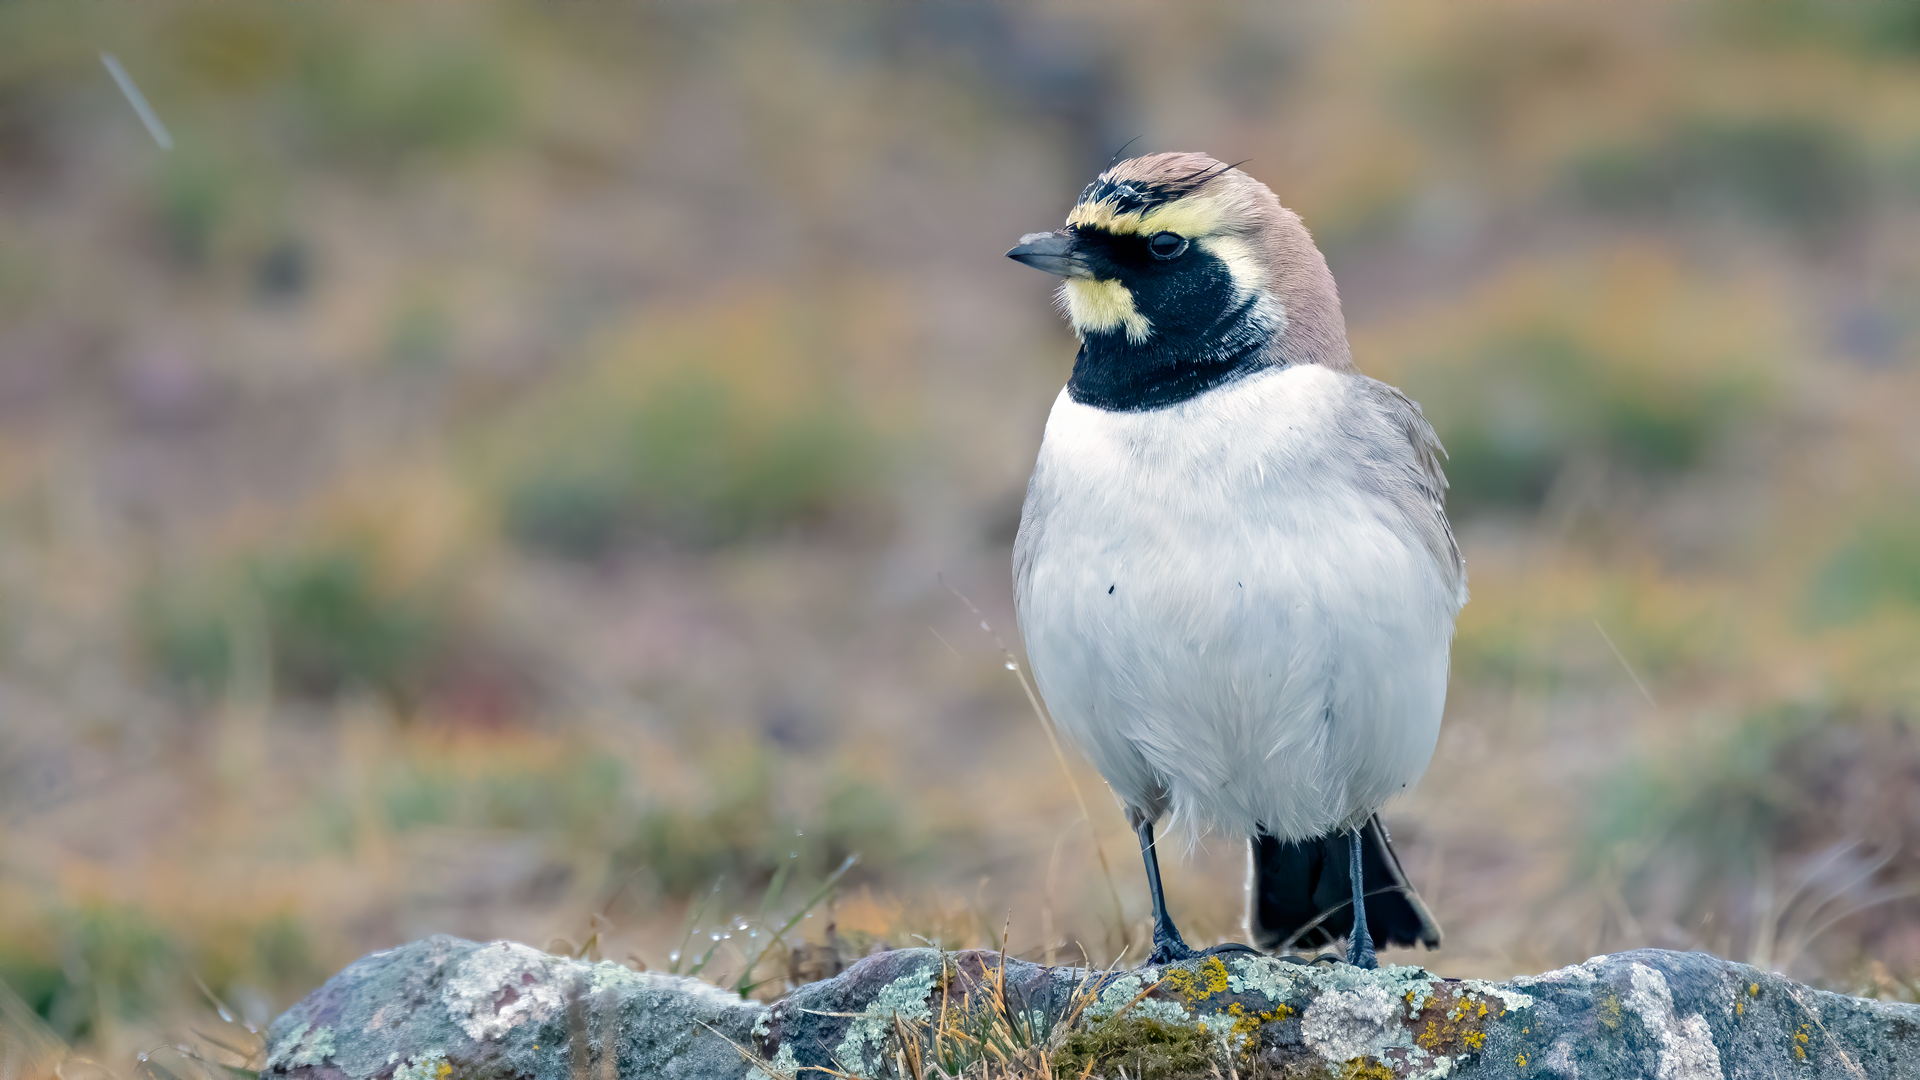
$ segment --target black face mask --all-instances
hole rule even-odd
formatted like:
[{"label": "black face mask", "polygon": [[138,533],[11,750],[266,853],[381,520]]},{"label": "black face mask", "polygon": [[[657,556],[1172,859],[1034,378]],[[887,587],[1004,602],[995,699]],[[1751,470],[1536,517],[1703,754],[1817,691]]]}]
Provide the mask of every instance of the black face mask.
[{"label": "black face mask", "polygon": [[1149,321],[1150,333],[1139,343],[1128,340],[1124,327],[1086,333],[1067,388],[1075,402],[1113,411],[1140,411],[1171,406],[1250,373],[1266,363],[1265,349],[1276,330],[1271,312],[1253,296],[1240,296],[1228,267],[1221,259],[1177,234],[1119,235],[1084,228],[1074,232],[1073,258],[1096,280],[1116,280],[1130,292],[1135,310]]}]

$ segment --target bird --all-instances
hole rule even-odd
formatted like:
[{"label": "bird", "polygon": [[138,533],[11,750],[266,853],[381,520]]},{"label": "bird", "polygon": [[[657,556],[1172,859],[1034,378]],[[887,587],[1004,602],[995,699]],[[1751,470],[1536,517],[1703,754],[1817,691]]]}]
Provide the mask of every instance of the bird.
[{"label": "bird", "polygon": [[[1017,619],[1037,687],[1057,725],[1103,774],[1140,843],[1152,905],[1152,965],[1214,953],[1284,952],[1347,941],[1346,963],[1377,967],[1376,944],[1439,946],[1442,931],[1408,880],[1377,812],[1424,774],[1439,735],[1455,620],[1467,597],[1465,564],[1445,513],[1444,448],[1415,401],[1355,368],[1335,280],[1301,218],[1245,170],[1201,153],[1154,153],[1111,162],[1079,195],[1062,230],[1025,234],[1007,257],[1060,278],[1057,302],[1080,343],[1069,378],[1052,405],[1025,498],[1012,557]],[[1167,911],[1153,830],[1167,815],[1193,839],[1209,830],[1248,837],[1247,943],[1190,948]]]}]

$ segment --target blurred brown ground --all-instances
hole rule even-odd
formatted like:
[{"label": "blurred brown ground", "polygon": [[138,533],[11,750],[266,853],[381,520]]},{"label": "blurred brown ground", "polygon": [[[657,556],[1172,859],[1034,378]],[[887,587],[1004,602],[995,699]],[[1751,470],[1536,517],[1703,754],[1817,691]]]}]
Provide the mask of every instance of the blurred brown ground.
[{"label": "blurred brown ground", "polygon": [[[1907,6],[1590,9],[995,7],[8,7],[0,13],[0,976],[65,1039],[119,1062],[195,1015],[197,975],[258,1023],[357,954],[432,932],[508,937],[666,966],[717,945],[707,974],[731,985],[746,954],[851,852],[863,859],[800,931],[848,952],[923,939],[1103,962],[1140,943],[1145,894],[1131,840],[1096,775],[1074,758],[1086,822],[1011,671],[949,582],[1015,647],[1007,556],[1027,469],[1074,348],[1040,277],[1000,257],[1021,233],[1057,225],[1079,189],[1122,142],[1242,159],[1312,226],[1340,281],[1359,364],[1421,400],[1452,451],[1453,511],[1472,575],[1445,730],[1425,786],[1387,814],[1411,872],[1450,934],[1440,954],[1391,956],[1454,975],[1513,975],[1637,945],[1705,948],[1842,988],[1909,998],[1920,972],[1920,662],[1920,21]],[[1237,936],[1243,847],[1219,837],[1171,874],[1172,903],[1192,938]],[[117,55],[173,136],[160,150],[100,65]]]}]

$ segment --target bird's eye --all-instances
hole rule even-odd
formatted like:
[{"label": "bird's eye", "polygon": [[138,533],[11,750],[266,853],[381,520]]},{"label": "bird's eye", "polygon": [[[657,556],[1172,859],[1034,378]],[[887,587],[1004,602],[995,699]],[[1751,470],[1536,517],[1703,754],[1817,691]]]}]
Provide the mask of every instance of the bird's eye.
[{"label": "bird's eye", "polygon": [[1148,249],[1154,258],[1164,260],[1168,260],[1178,257],[1187,249],[1188,243],[1187,239],[1171,231],[1163,231],[1153,235],[1148,241]]}]

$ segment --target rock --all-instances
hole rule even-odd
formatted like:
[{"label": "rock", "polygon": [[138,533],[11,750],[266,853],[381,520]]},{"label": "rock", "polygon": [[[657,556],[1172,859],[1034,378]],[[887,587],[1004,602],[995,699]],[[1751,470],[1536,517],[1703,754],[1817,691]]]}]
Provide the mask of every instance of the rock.
[{"label": "rock", "polygon": [[478,944],[446,936],[436,936],[358,959],[277,1020],[268,1032],[269,1058],[262,1075],[323,1079],[379,1077],[406,1080],[501,1077],[565,1080],[575,1075],[576,1059],[598,1072],[611,1049],[621,1080],[640,1077],[718,1078],[743,1075],[746,1063],[732,1044],[748,1045],[768,1008],[698,980],[634,971],[613,962],[587,963],[502,941]]},{"label": "rock", "polygon": [[[1141,1078],[1230,1075],[1379,1080],[1412,1077],[1715,1080],[1724,1077],[1920,1079],[1920,1006],[1883,1003],[1819,991],[1705,954],[1641,949],[1502,983],[1445,980],[1416,967],[1391,966],[1375,971],[1240,955],[1123,972],[1049,968],[978,951],[897,950],[868,957],[834,978],[803,986],[769,1007],[696,980],[559,957],[506,941],[479,944],[440,935],[356,961],[273,1023],[263,1077],[314,1080],[538,1080],[682,1077],[718,1080],[819,1077],[825,1068],[856,1077],[894,1075],[916,1050],[925,1060],[933,1030],[985,1033],[1038,1068],[1040,1046],[1058,1074]],[[972,1044],[948,1036],[941,1045],[948,1057]]]}]

